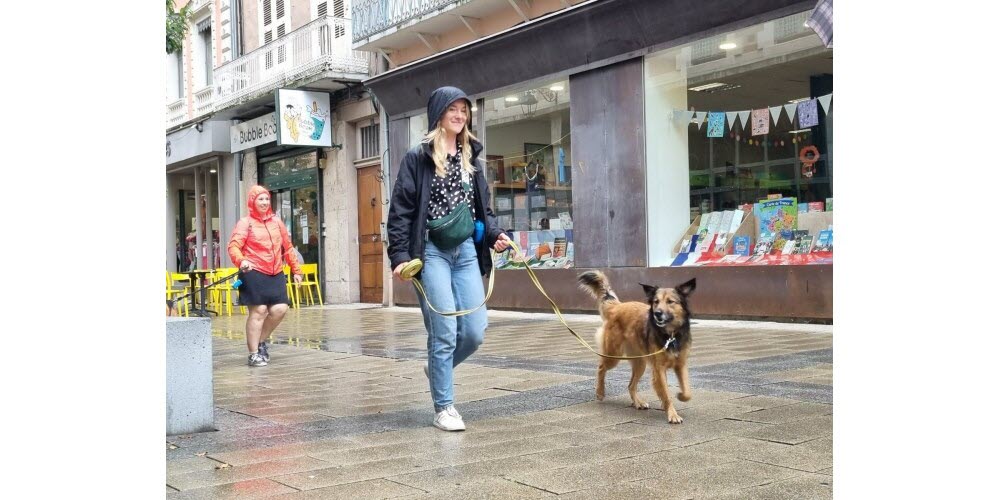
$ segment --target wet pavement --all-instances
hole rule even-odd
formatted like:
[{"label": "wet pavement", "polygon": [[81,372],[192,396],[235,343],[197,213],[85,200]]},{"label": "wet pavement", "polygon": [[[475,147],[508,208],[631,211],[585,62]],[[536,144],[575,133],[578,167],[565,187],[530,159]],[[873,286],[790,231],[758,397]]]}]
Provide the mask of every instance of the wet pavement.
[{"label": "wet pavement", "polygon": [[[490,325],[482,348],[455,371],[456,404],[469,430],[449,434],[434,428],[428,384],[422,370],[426,357],[426,335],[418,309],[329,306],[291,310],[274,334],[270,365],[258,368],[247,367],[243,316],[213,318],[216,432],[166,437],[167,498],[536,498],[636,498],[828,498],[832,496],[832,326],[697,320],[692,328],[693,343],[690,370],[693,398],[686,403],[673,400],[685,422],[671,426],[652,390],[648,370],[640,386],[640,396],[651,404],[650,411],[632,410],[626,388],[631,367],[625,363],[608,373],[607,397],[600,403],[593,398],[597,358],[586,350],[550,315],[490,311]],[[590,341],[599,322],[598,316],[570,315],[570,325]],[[677,392],[675,377],[670,373],[671,395]]]}]

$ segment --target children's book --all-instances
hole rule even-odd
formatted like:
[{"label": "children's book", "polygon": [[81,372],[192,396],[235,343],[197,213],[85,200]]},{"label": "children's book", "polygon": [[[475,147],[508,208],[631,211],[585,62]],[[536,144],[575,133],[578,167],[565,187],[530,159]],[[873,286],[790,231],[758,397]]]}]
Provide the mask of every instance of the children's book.
[{"label": "children's book", "polygon": [[753,256],[760,256],[767,255],[771,250],[773,245],[774,239],[774,234],[762,233],[758,239],[753,251]]},{"label": "children's book", "polygon": [[698,245],[698,242],[701,237],[698,233],[692,236],[688,248],[682,251],[686,253],[694,252]]},{"label": "children's book", "polygon": [[794,234],[793,230],[786,229],[777,232],[773,235],[774,237],[772,247],[774,250],[783,251],[787,241],[794,240]]},{"label": "children's book", "polygon": [[833,199],[831,196],[830,198],[826,198],[826,202],[825,207],[826,211],[833,211]]},{"label": "children's book", "polygon": [[735,210],[730,224],[728,232],[731,233],[735,233],[739,228],[742,223],[744,216],[745,212],[742,210]]},{"label": "children's book", "polygon": [[781,255],[791,255],[795,252],[797,240],[793,238],[786,240],[783,245],[781,249]]},{"label": "children's book", "polygon": [[738,255],[745,256],[750,255],[750,240],[749,236],[735,236],[733,239],[733,254]]},{"label": "children's book", "polygon": [[722,212],[712,212],[708,222],[707,231],[710,234],[719,232],[719,227],[720,227],[723,214]]},{"label": "children's book", "polygon": [[798,208],[797,212],[800,213],[806,213],[808,210],[808,204],[806,203],[798,203]]},{"label": "children's book", "polygon": [[807,234],[798,238],[797,237],[796,250],[796,254],[808,254],[811,252],[814,241],[814,237]]},{"label": "children's book", "polygon": [[697,233],[700,237],[701,236],[707,233],[707,228],[709,221],[710,217],[710,213],[703,213],[700,217]]},{"label": "children's book", "polygon": [[791,230],[796,228],[797,220],[797,203],[795,197],[772,200],[763,200],[755,204],[754,209],[754,213],[758,218],[760,227],[758,229],[759,232],[773,235],[783,230]]},{"label": "children's book", "polygon": [[719,233],[717,237],[713,246],[713,253],[718,256],[723,256],[727,254],[726,250],[728,237],[728,233]]},{"label": "children's book", "polygon": [[812,202],[808,203],[808,212],[821,212],[825,211],[825,203],[821,201],[819,202]]},{"label": "children's book", "polygon": [[813,248],[813,252],[833,252],[833,230],[831,229],[819,231],[815,244]]},{"label": "children's book", "polygon": [[734,213],[734,210],[727,210],[723,212],[721,220],[720,225],[717,232],[725,234],[731,232],[730,230]]},{"label": "children's book", "polygon": [[672,267],[678,266],[682,266],[686,261],[688,256],[688,252],[680,252],[673,260],[670,265]]},{"label": "children's book", "polygon": [[686,236],[684,237],[683,237],[680,245],[678,251],[678,253],[685,253],[689,250],[691,237],[690,236]]},{"label": "children's book", "polygon": [[710,252],[713,247],[715,239],[718,235],[710,233],[703,238],[705,239],[700,239],[695,251],[699,253],[705,253]]}]

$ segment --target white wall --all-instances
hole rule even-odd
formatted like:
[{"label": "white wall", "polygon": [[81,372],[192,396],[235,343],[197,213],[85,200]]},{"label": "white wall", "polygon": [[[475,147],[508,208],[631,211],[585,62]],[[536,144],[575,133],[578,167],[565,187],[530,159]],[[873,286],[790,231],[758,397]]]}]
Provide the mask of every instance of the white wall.
[{"label": "white wall", "polygon": [[672,247],[689,225],[690,210],[689,205],[690,195],[688,155],[688,124],[675,124],[672,114],[672,109],[687,109],[687,80],[684,65],[676,65],[674,55],[647,57],[644,63],[647,172],[647,211],[649,224],[647,236],[649,267],[668,266],[670,261]]},{"label": "white wall", "polygon": [[486,153],[492,155],[501,155],[505,156],[520,155],[524,153],[524,143],[528,142],[538,144],[549,144],[555,139],[551,139],[552,128],[549,116],[537,120],[523,121],[497,126],[488,126],[486,132]]}]

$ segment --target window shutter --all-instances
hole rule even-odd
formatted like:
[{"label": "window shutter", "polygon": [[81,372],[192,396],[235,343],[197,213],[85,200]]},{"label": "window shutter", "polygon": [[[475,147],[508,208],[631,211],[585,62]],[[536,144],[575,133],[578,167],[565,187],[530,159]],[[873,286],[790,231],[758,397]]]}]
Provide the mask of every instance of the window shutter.
[{"label": "window shutter", "polygon": [[285,4],[284,0],[276,0],[276,19],[280,20],[284,17],[285,11]]},{"label": "window shutter", "polygon": [[317,16],[320,17],[326,17],[327,15],[327,2],[322,2],[318,5],[317,10]]},{"label": "window shutter", "polygon": [[271,0],[263,0],[263,12],[264,26],[270,25],[272,21],[271,14]]}]

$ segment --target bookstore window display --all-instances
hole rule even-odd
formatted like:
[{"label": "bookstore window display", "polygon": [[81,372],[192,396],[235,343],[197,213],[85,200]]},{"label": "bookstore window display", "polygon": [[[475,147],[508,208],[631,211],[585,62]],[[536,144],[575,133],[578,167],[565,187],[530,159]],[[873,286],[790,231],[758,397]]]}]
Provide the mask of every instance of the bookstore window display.
[{"label": "bookstore window display", "polygon": [[809,11],[705,39],[650,56],[652,68],[669,68],[654,76],[672,83],[662,86],[659,112],[669,120],[678,144],[687,146],[690,224],[672,248],[670,265],[809,264],[832,263],[832,131],[833,49],[827,49],[811,29],[803,25]]},{"label": "bookstore window display", "polygon": [[[572,201],[572,184],[569,106],[569,82],[564,79],[486,96],[482,102],[485,124],[487,179],[493,190],[493,208],[498,223],[524,251],[529,266],[537,269],[574,267]],[[497,269],[508,269],[524,266],[509,252],[497,256],[494,263]]]}]

